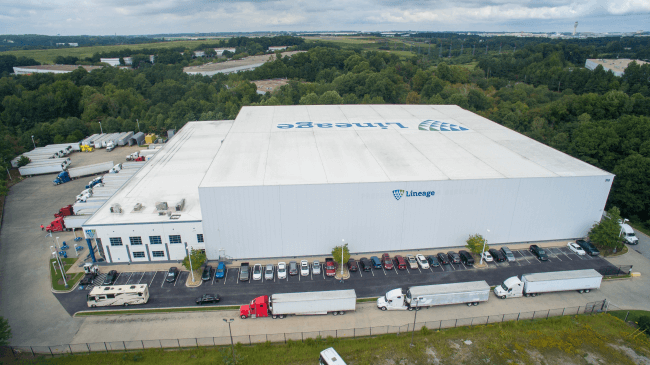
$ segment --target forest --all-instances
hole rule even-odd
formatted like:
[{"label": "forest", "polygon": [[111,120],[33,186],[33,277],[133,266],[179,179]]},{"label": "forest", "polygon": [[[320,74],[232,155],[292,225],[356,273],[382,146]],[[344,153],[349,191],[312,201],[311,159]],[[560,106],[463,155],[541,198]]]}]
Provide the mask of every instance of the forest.
[{"label": "forest", "polygon": [[[497,47],[505,41],[493,38],[485,41],[498,45],[488,52],[476,52],[472,47],[456,44],[450,53],[442,55],[440,49],[449,39],[420,37],[401,44],[387,43],[384,50],[366,50],[354,45],[297,42],[296,46],[309,50],[291,57],[279,57],[254,70],[231,75],[193,76],[185,74],[180,63],[169,62],[141,63],[134,69],[103,68],[90,73],[82,69],[66,74],[36,74],[29,76],[5,76],[0,79],[0,151],[6,163],[18,153],[32,148],[32,134],[37,146],[76,140],[100,131],[100,121],[104,132],[137,131],[136,120],[143,132],[162,133],[168,129],[182,127],[187,121],[234,119],[243,105],[344,104],[451,104],[458,105],[559,150],[616,175],[608,204],[620,208],[623,216],[639,224],[650,225],[650,64],[630,64],[623,77],[617,77],[599,67],[594,72],[583,68],[586,58],[597,58],[622,48],[636,55],[648,54],[650,39],[608,39],[579,41],[517,40],[516,46],[499,52]],[[289,83],[272,94],[258,95],[252,80],[288,77]],[[237,39],[237,48],[257,48],[250,39]],[[407,47],[420,49],[407,58],[393,51]]]}]

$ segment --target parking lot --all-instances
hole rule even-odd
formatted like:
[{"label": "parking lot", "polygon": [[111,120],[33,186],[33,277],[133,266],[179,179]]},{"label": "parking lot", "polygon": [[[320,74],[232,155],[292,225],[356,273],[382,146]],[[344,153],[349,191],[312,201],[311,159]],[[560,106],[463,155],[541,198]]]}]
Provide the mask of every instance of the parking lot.
[{"label": "parking lot", "polygon": [[[215,293],[221,296],[221,305],[234,305],[246,303],[258,296],[276,293],[347,289],[356,289],[358,297],[375,297],[385,294],[388,290],[416,285],[426,285],[481,280],[485,280],[491,285],[497,285],[510,276],[538,272],[586,269],[592,268],[601,271],[610,270],[613,266],[601,257],[579,256],[565,247],[545,247],[549,260],[542,262],[526,249],[512,250],[516,258],[516,262],[489,262],[485,268],[477,268],[460,264],[448,264],[437,267],[399,270],[373,269],[369,271],[350,272],[350,278],[342,282],[326,275],[323,267],[319,275],[314,275],[311,271],[309,276],[289,275],[283,279],[277,278],[277,265],[274,265],[274,280],[266,280],[263,274],[261,280],[252,280],[252,267],[255,263],[251,262],[251,278],[247,281],[239,281],[239,265],[228,265],[224,278],[217,279],[214,275],[215,262],[208,263],[213,267],[213,273],[210,280],[202,282],[201,286],[189,288],[185,284],[189,271],[181,270],[178,279],[171,283],[165,281],[166,271],[121,272],[115,281],[116,285],[131,284],[146,284],[150,286],[150,302],[138,308],[153,308],[195,306],[194,298],[206,293]],[[56,294],[57,298],[70,314],[84,310],[89,310],[84,299],[92,286],[66,294]],[[95,285],[100,285],[105,276],[104,272],[95,279]],[[426,256],[437,252],[422,253]],[[107,271],[111,267],[107,267],[102,270]]]}]

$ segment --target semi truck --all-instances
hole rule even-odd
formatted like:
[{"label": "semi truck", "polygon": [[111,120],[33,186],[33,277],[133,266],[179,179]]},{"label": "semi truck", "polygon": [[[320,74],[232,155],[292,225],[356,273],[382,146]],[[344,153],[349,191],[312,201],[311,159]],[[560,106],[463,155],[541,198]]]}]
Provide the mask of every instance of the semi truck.
[{"label": "semi truck", "polygon": [[55,213],[54,216],[56,218],[68,216],[74,214],[74,209],[72,205],[67,205],[59,210],[59,212]]},{"label": "semi truck", "polygon": [[88,165],[79,167],[71,168],[66,171],[61,172],[58,176],[53,182],[54,185],[65,183],[77,178],[96,174],[100,173],[107,172],[114,166],[112,161],[105,162],[91,165]]},{"label": "semi truck", "polygon": [[289,315],[324,315],[331,313],[334,315],[342,315],[356,309],[356,292],[352,289],[341,290],[310,292],[288,293],[276,294],[261,296],[252,300],[250,304],[241,306],[240,309],[240,315],[241,319],[262,317],[283,318]]},{"label": "semi truck", "polygon": [[490,288],[486,281],[474,281],[468,282],[420,286],[413,286],[404,291],[400,288],[391,290],[383,297],[377,298],[377,307],[382,310],[411,310],[435,306],[457,304],[477,305],[481,302],[487,302],[489,298]]},{"label": "semi truck", "polygon": [[54,232],[71,231],[78,228],[82,228],[83,223],[89,219],[93,215],[69,215],[62,217],[58,217],[51,222],[46,228],[46,231],[50,232]]},{"label": "semi truck", "polygon": [[525,274],[521,275],[521,279],[516,276],[511,277],[507,279],[500,285],[494,288],[494,294],[501,299],[521,297],[523,296],[532,297],[545,293],[565,291],[577,291],[580,293],[585,293],[589,292],[593,289],[599,289],[602,281],[602,275],[593,269],[588,269],[584,270],[578,270]]}]

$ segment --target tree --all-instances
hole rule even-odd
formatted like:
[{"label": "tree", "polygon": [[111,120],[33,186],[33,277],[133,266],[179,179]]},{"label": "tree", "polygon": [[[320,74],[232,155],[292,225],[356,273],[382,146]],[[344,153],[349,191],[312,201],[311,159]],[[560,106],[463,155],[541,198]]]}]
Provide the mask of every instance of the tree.
[{"label": "tree", "polygon": [[486,252],[490,247],[486,244],[486,240],[479,234],[470,235],[466,242],[466,248],[471,252],[475,254],[480,256],[484,248]]},{"label": "tree", "polygon": [[[333,248],[332,253],[333,258],[339,265],[339,266],[345,263],[349,260],[350,256],[349,249],[348,250],[348,245],[347,243],[341,246],[337,246]],[[341,254],[341,250],[343,250],[343,255]],[[343,259],[343,261],[342,262],[339,260]]]},{"label": "tree", "polygon": [[30,163],[31,161],[28,157],[23,155],[23,156],[20,157],[17,163],[19,167],[21,167],[26,165]]},{"label": "tree", "polygon": [[183,259],[182,264],[186,269],[194,271],[199,269],[203,265],[207,259],[206,254],[202,250],[192,249],[191,252],[191,260],[192,266],[190,269],[190,259],[188,255]]},{"label": "tree", "polygon": [[10,326],[8,322],[4,317],[0,317],[0,346],[7,346],[9,343],[9,339],[12,337],[11,330]]},{"label": "tree", "polygon": [[591,241],[600,247],[608,249],[620,249],[624,246],[620,237],[621,233],[621,228],[619,224],[621,220],[620,211],[617,207],[612,207],[603,217],[600,222],[594,224],[588,235]]}]

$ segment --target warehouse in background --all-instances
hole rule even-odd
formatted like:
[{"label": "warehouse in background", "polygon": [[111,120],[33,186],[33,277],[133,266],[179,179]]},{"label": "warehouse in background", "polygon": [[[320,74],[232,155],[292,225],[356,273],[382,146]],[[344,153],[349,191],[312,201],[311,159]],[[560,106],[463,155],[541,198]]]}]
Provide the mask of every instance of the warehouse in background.
[{"label": "warehouse in background", "polygon": [[345,240],[353,253],[463,246],[469,234],[482,234],[492,243],[528,242],[582,237],[601,218],[614,176],[459,107],[444,105],[348,105],[340,106],[271,106],[243,108],[235,121],[189,122],[168,143],[83,226],[87,234],[101,243],[107,262],[181,260],[190,247],[204,249],[212,261],[222,256],[245,258],[323,255]]}]

